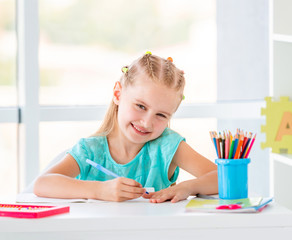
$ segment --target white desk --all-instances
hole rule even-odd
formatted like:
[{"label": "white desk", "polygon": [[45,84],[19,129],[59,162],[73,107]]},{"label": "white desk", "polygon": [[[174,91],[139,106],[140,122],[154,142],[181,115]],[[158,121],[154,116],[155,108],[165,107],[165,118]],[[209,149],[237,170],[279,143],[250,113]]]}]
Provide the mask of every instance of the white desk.
[{"label": "white desk", "polygon": [[38,239],[45,240],[66,239],[70,240],[81,239],[114,239],[122,240],[139,239],[143,240],[158,239],[173,239],[177,240],[192,239],[240,239],[280,239],[292,239],[292,212],[274,203],[271,204],[260,213],[231,214],[197,213],[186,213],[184,207],[188,201],[184,201],[174,204],[169,202],[160,204],[152,204],[148,202],[134,201],[119,203],[112,202],[90,203],[84,203],[62,204],[65,205],[70,205],[70,213],[38,219],[23,219],[0,217],[0,240],[21,239]]}]

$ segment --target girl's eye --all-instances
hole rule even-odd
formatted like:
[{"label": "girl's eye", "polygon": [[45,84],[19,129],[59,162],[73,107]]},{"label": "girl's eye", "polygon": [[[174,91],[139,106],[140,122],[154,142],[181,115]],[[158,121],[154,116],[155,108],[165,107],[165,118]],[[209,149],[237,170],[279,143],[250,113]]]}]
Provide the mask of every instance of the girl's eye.
[{"label": "girl's eye", "polygon": [[137,104],[138,108],[143,109],[141,110],[146,110],[145,106],[141,105],[142,104]]},{"label": "girl's eye", "polygon": [[168,118],[164,115],[159,113],[158,115],[157,113],[158,116],[164,118]]}]

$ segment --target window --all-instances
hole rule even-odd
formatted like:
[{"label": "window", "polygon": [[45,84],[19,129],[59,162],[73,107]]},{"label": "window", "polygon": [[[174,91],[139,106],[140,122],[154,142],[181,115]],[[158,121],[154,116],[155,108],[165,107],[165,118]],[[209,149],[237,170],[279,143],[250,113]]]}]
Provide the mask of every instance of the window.
[{"label": "window", "polygon": [[17,124],[13,123],[0,123],[0,154],[1,152],[0,163],[1,167],[0,170],[0,180],[1,178],[0,187],[1,196],[2,195],[16,194],[18,187],[18,173],[17,150]]},{"label": "window", "polygon": [[9,0],[1,0],[0,3],[0,106],[16,106],[16,44],[15,21],[15,1]]},{"label": "window", "polygon": [[[202,155],[207,158],[214,162],[216,158],[216,153],[212,145],[209,135],[209,131],[217,128],[217,120],[214,118],[202,118],[198,119],[194,118],[184,118],[180,119],[172,119],[170,127],[179,133],[186,138],[186,142],[195,150]],[[178,178],[178,182],[193,178],[193,176],[184,170],[180,169],[179,177]]]},{"label": "window", "polygon": [[[110,1],[106,0],[92,1],[61,1],[41,0],[40,5],[40,54],[40,105],[93,105],[107,104],[111,98],[111,89],[121,74],[120,69],[148,50],[155,54],[166,57],[171,56],[177,66],[185,71],[187,83],[185,90],[186,97],[184,104],[216,101],[216,38],[215,1],[207,1],[203,4],[199,1],[186,0],[182,1],[151,1],[147,0],[136,2],[128,0]],[[61,146],[69,142],[68,136],[86,137],[85,129],[79,128],[80,123],[41,123],[40,134],[40,140],[41,170],[53,156],[62,150]],[[210,126],[216,126],[216,120],[206,119],[209,123],[202,133],[203,128],[198,127],[197,123],[203,121],[196,119],[175,119],[172,124],[182,135],[187,136],[189,142],[195,149],[199,148],[214,160],[214,156],[207,151],[211,139],[194,142],[194,136],[203,134],[207,137]],[[55,136],[49,137],[49,133],[57,131],[61,136],[55,141]],[[187,178],[187,174],[182,171],[180,178],[183,179]],[[72,145],[79,139],[76,137]],[[88,124],[82,124],[88,128]],[[50,150],[46,149],[49,144]]]},{"label": "window", "polygon": [[60,153],[72,147],[80,138],[84,138],[89,136],[96,132],[101,122],[99,121],[81,121],[75,122],[61,121],[56,122],[41,122],[40,125],[40,168],[43,169],[50,163],[50,161]]},{"label": "window", "polygon": [[0,192],[4,195],[17,193],[18,170],[17,157],[17,125],[15,122],[17,118],[17,111],[16,106],[17,102],[16,89],[16,43],[15,20],[15,1],[9,0],[1,0],[0,3],[0,151],[1,155],[0,160],[1,167],[0,170]]},{"label": "window", "polygon": [[[17,17],[15,12],[16,6],[15,1],[7,0],[0,0],[0,150],[3,155],[0,176],[0,191],[5,194],[14,193],[23,187],[17,186],[17,181],[26,184],[30,183],[20,177],[20,171],[34,179],[37,171],[29,171],[31,167],[39,166],[40,171],[59,153],[75,144],[79,138],[88,136],[97,130],[111,96],[111,92],[115,81],[119,79],[122,67],[149,50],[154,54],[166,57],[171,56],[178,67],[185,71],[186,80],[185,99],[181,107],[203,103],[214,103],[216,99],[216,39],[215,0],[202,1],[196,0],[143,0],[139,1],[123,0],[69,0],[63,1],[51,0],[29,1],[19,2]],[[22,86],[16,87],[16,61],[16,44],[15,23],[20,14],[28,14],[27,21],[23,22],[25,31],[29,27],[31,36],[39,36],[39,49],[36,43],[25,47],[24,54],[29,54],[29,50],[38,50],[38,58],[32,54],[25,61],[39,62],[39,69],[29,66],[34,79],[28,84],[35,84],[35,78],[39,72],[40,88],[34,86],[28,91],[23,91]],[[192,142],[193,136],[209,130],[210,126],[216,128],[216,119],[199,114],[204,119],[190,118],[181,112],[179,117],[172,120],[172,127],[183,135],[192,146],[198,145],[201,153],[213,159],[212,153],[208,153],[208,144],[201,148],[203,142],[209,142],[208,138]],[[32,107],[27,103],[18,104],[19,93],[39,95],[39,101]],[[29,160],[23,170],[22,159],[18,160],[18,149],[24,149]],[[33,136],[29,145],[20,139],[23,132]],[[28,107],[32,110],[30,117],[23,122],[22,114]],[[210,124],[205,129],[197,127],[203,122]],[[39,156],[28,154],[38,150]],[[17,63],[23,67],[22,57]],[[30,13],[34,13],[38,8],[38,16]],[[181,178],[188,178],[185,174]],[[18,39],[22,45],[22,39]]]},{"label": "window", "polygon": [[216,96],[216,42],[215,1],[211,0],[202,2],[189,0],[180,1],[152,0],[133,1],[129,0],[117,0],[113,1],[103,0],[93,0],[89,1],[73,0],[61,1],[41,0],[39,5],[40,27],[40,47],[39,51],[40,67],[40,104],[47,105],[106,104],[111,97],[109,91],[121,75],[120,69],[148,50],[157,55],[173,58],[175,64],[186,72],[187,84],[185,94],[187,103],[202,102],[216,102]]}]

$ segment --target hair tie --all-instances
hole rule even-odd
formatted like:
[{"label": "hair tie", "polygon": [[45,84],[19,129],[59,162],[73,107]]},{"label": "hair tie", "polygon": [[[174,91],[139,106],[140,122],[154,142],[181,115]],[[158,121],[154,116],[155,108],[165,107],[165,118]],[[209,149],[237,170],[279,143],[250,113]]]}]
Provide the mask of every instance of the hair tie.
[{"label": "hair tie", "polygon": [[122,72],[126,74],[128,71],[128,67],[123,67],[122,70]]},{"label": "hair tie", "polygon": [[151,55],[153,54],[149,51],[146,51],[145,55]]},{"label": "hair tie", "polygon": [[168,57],[167,60],[171,62],[173,62],[173,59],[170,57]]}]

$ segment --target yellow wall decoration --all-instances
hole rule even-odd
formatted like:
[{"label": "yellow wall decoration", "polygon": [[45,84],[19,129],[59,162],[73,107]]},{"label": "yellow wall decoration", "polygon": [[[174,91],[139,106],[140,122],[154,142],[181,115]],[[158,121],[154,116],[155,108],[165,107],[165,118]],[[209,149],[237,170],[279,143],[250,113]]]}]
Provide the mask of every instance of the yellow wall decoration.
[{"label": "yellow wall decoration", "polygon": [[261,132],[266,132],[266,142],[261,144],[262,149],[269,147],[271,147],[273,153],[285,153],[292,154],[292,103],[289,99],[289,97],[280,97],[280,101],[275,101],[270,97],[266,97],[266,108],[261,108],[261,115],[266,115],[266,125],[261,125]]}]

